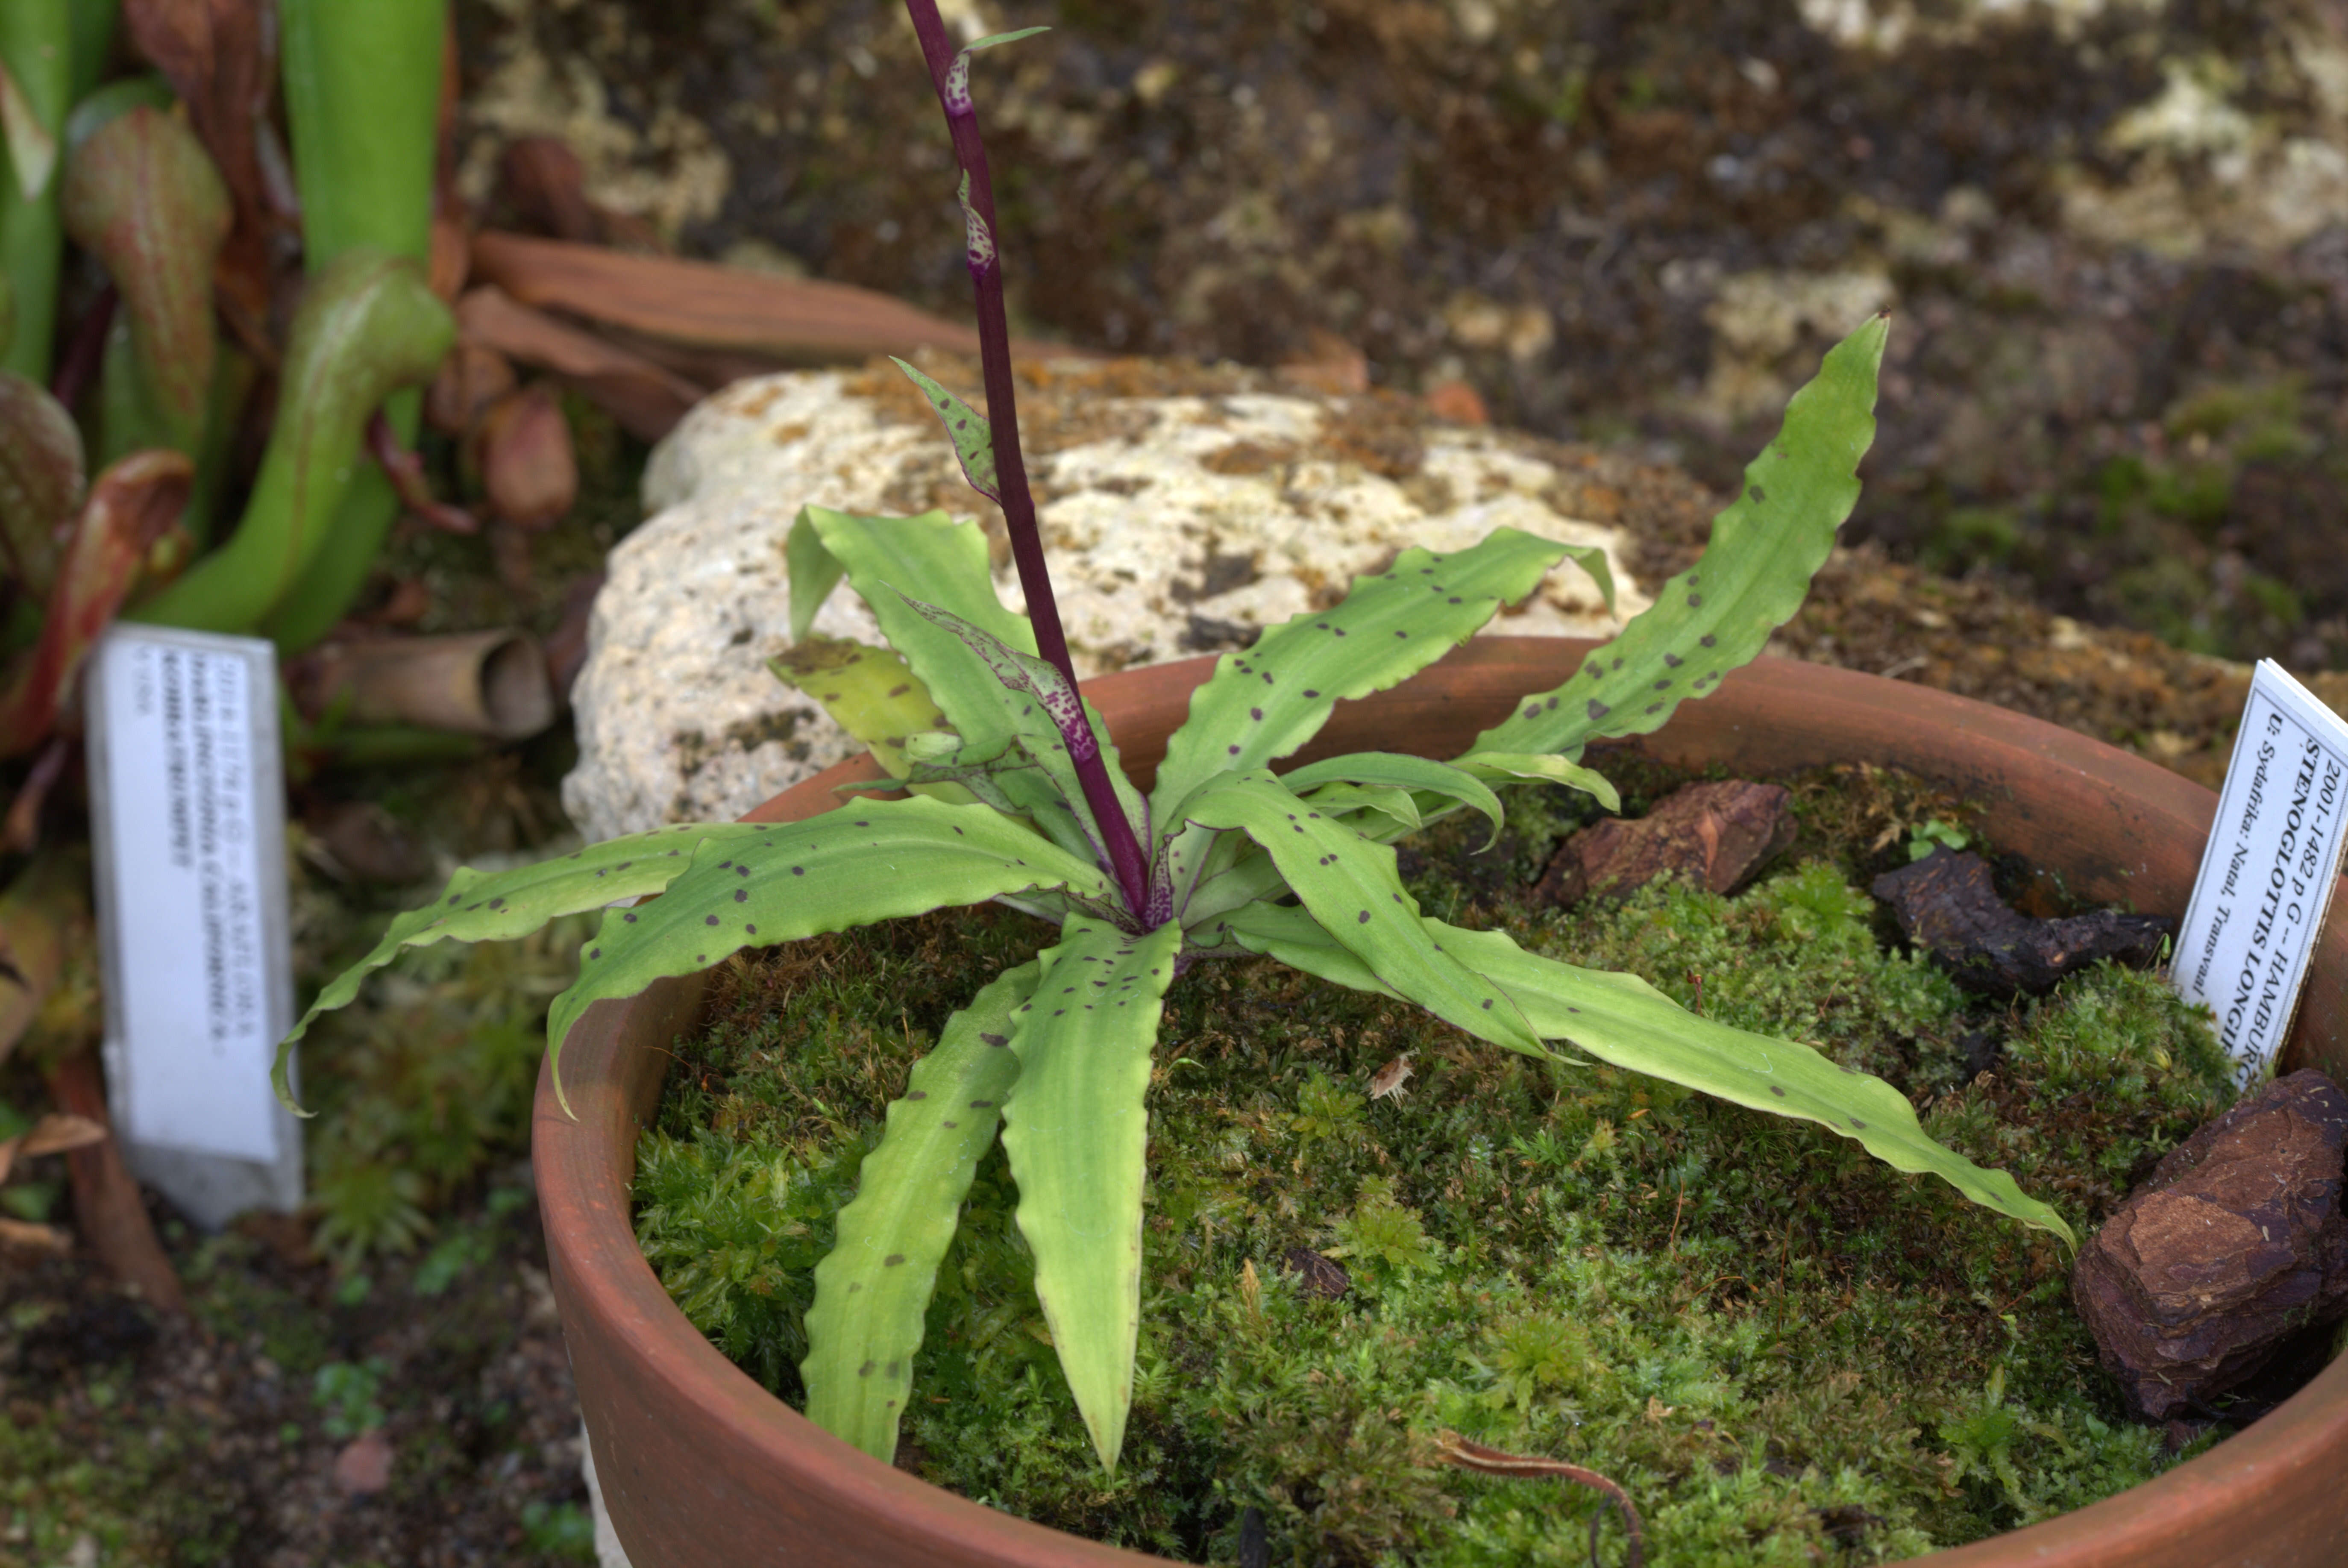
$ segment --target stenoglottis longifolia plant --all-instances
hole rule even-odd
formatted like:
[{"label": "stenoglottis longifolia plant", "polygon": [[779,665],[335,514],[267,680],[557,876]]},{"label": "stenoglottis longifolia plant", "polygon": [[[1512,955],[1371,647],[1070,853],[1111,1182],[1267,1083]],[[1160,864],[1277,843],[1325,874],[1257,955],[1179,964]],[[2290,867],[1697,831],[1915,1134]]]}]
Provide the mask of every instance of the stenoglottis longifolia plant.
[{"label": "stenoglottis longifolia plant", "polygon": [[[552,863],[486,875],[461,871],[434,904],[397,918],[374,952],[324,991],[311,1013],[350,1002],[366,974],[414,945],[518,936],[566,912],[607,911],[548,1021],[552,1058],[587,1008],[750,949],[890,917],[992,898],[1059,926],[1035,959],[998,975],[945,1027],[893,1105],[815,1277],[802,1372],[811,1418],[885,1462],[913,1388],[928,1302],[978,1162],[1000,1138],[1053,1346],[1100,1462],[1114,1470],[1131,1410],[1142,1294],[1148,1080],[1166,995],[1188,965],[1251,954],[1421,1006],[1472,1038],[1549,1062],[1603,1061],[1833,1131],[1902,1171],[1932,1173],[1993,1210],[2070,1239],[2061,1214],[1929,1138],[1900,1091],[1796,1041],[1766,1038],[1690,1015],[1638,978],[1581,969],[1496,932],[1460,928],[1424,914],[1401,879],[1393,841],[1450,812],[1475,810],[1498,831],[1502,786],[1533,779],[1587,791],[1611,809],[1612,788],[1577,760],[1587,741],[1653,729],[1679,701],[1705,695],[1793,612],[1856,496],[1889,323],[1872,319],[1830,351],[1726,511],[1704,557],[1557,691],[1531,695],[1459,758],[1360,753],[1274,772],[1316,737],[1337,704],[1404,683],[1528,594],[1574,550],[1512,529],[1448,555],[1409,549],[1334,605],[1271,627],[1198,686],[1144,803],[1067,667],[1016,444],[994,221],[968,95],[968,51],[953,52],[930,0],[909,0],[961,160],[992,422],[918,372],[973,486],[1004,505],[1031,613],[1014,615],[997,599],[982,531],[940,512],[891,519],[804,506],[785,541],[793,652],[776,669],[877,750],[906,795],[857,799],[797,824],[679,827],[590,847]],[[819,607],[844,582],[871,610],[889,647],[863,648],[810,635]],[[1600,558],[1579,559],[1612,597]]]}]

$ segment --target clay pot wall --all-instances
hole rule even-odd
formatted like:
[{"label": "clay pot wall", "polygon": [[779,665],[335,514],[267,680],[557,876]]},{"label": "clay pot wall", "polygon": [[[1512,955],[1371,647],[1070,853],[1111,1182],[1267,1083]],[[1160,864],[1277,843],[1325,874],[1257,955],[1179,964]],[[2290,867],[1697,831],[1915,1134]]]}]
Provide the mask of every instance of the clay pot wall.
[{"label": "clay pot wall", "polygon": [[[1102,1568],[1155,1561],[1012,1519],[881,1465],[815,1428],[726,1361],[673,1305],[633,1243],[628,1197],[636,1134],[655,1110],[671,1037],[695,1021],[700,983],[685,978],[592,1010],[565,1046],[561,1068],[576,1121],[563,1117],[542,1074],[534,1122],[534,1158],[554,1284],[606,1502],[635,1568],[918,1564],[924,1568]],[[2214,794],[2147,762],[2062,728],[1941,693],[1821,665],[1763,659],[1640,744],[1663,760],[1762,776],[1847,760],[1897,767],[1949,785],[1989,806],[2001,846],[2061,872],[2074,893],[2152,913],[2181,913],[2216,806]],[[2331,1568],[2348,1562],[2348,1514],[2339,1480],[2348,1470],[2348,1357],[2271,1416],[2203,1456],[2106,1502],[1932,1559],[1953,1568]],[[1377,747],[1454,756],[1520,695],[1560,685],[1592,644],[1572,640],[1488,637],[1471,642],[1402,688],[1344,705],[1302,759]],[[1146,786],[1210,659],[1128,671],[1088,685],[1130,769]],[[2348,922],[2336,922],[2315,955],[2284,1067],[2316,1066],[2348,1082]],[[792,820],[832,807],[832,785],[880,771],[862,758],[805,782],[752,812],[750,820]]]}]

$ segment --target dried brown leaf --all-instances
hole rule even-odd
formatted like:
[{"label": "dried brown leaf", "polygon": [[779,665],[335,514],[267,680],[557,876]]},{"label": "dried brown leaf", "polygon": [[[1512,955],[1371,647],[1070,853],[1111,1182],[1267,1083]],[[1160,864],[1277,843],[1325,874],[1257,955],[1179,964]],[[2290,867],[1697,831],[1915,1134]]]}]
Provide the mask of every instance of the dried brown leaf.
[{"label": "dried brown leaf", "polygon": [[551,388],[541,382],[510,396],[492,407],[482,421],[481,459],[485,486],[491,509],[499,517],[516,527],[534,530],[549,527],[568,512],[577,497],[578,473],[570,429]]},{"label": "dried brown leaf", "polygon": [[[648,441],[664,436],[703,395],[702,387],[636,354],[518,302],[494,285],[473,288],[458,304],[458,322],[469,345],[550,371],[611,414],[631,433]],[[475,405],[467,420],[468,428],[485,404]]]},{"label": "dried brown leaf", "polygon": [[192,464],[178,452],[149,450],[125,457],[98,476],[76,523],[51,591],[39,642],[17,661],[0,694],[0,756],[15,756],[31,748],[45,738],[88,648],[113,619],[151,549],[183,511],[192,484]]}]

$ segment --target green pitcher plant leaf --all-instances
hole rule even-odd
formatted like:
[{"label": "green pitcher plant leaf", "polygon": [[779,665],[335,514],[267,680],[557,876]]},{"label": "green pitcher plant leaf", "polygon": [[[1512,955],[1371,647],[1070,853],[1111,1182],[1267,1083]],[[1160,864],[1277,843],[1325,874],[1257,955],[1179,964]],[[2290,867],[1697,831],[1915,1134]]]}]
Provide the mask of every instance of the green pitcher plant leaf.
[{"label": "green pitcher plant leaf", "polygon": [[[213,266],[233,219],[229,190],[201,144],[183,119],[141,103],[109,119],[73,148],[67,160],[60,200],[66,232],[101,262],[120,294],[130,352],[127,362],[108,367],[108,380],[132,375],[168,438],[162,444],[193,457],[201,440],[217,353],[212,292]],[[130,432],[108,429],[101,448],[109,459],[140,444]]]},{"label": "green pitcher plant leaf", "polygon": [[302,1115],[291,1094],[287,1070],[294,1048],[317,1016],[355,1001],[367,976],[394,961],[405,950],[452,940],[466,943],[510,940],[530,934],[556,919],[660,892],[685,872],[700,844],[745,842],[774,830],[752,824],[681,824],[592,844],[563,857],[491,873],[460,867],[433,902],[395,916],[373,949],[327,984],[280,1045],[272,1075],[279,1098]]},{"label": "green pitcher plant leaf", "polygon": [[1077,916],[1067,923],[1059,944],[1039,956],[1043,969],[1033,996],[1017,1010],[1011,1041],[1021,1068],[1004,1111],[1003,1141],[1020,1195],[1015,1220],[1035,1257],[1036,1292],[1065,1375],[1104,1468],[1114,1474],[1131,1404],[1141,1297],[1141,1229],[1150,1057],[1182,934],[1172,921],[1138,937],[1101,922]]},{"label": "green pitcher plant leaf", "polygon": [[1438,949],[1422,927],[1416,904],[1402,886],[1393,849],[1367,839],[1302,801],[1267,771],[1220,777],[1195,792],[1181,809],[1186,820],[1204,827],[1243,831],[1267,852],[1311,915],[1335,941],[1364,962],[1390,989],[1477,1037],[1538,1057],[1548,1054],[1509,994]]},{"label": "green pitcher plant leaf", "polygon": [[10,282],[15,326],[0,366],[37,383],[47,382],[57,321],[57,285],[64,248],[57,208],[57,164],[72,92],[72,0],[10,0],[0,7],[0,141],[5,141],[8,166],[0,171],[0,271]]},{"label": "green pitcher plant leaf", "polygon": [[201,630],[245,633],[262,625],[297,587],[324,547],[361,459],[363,428],[393,389],[427,380],[454,340],[455,322],[415,261],[355,249],[310,279],[296,314],[278,397],[288,416],[276,421],[244,518],[227,542],[134,612],[135,619]]},{"label": "green pitcher plant leaf", "polygon": [[948,1021],[934,1048],[912,1068],[904,1096],[888,1106],[882,1140],[861,1163],[857,1196],[839,1211],[835,1246],[815,1268],[815,1299],[804,1320],[809,1349],[800,1367],[811,1421],[885,1462],[891,1461],[938,1268],[957,1229],[959,1212],[981,1160],[996,1139],[1002,1107],[1020,1075],[1020,1058],[1010,1047],[1014,1014],[1034,993],[1042,967],[1032,961],[1001,974]]},{"label": "green pitcher plant leaf", "polygon": [[1797,613],[1860,491],[1856,468],[1873,439],[1878,376],[1888,335],[1889,318],[1879,315],[1828,352],[1818,376],[1793,395],[1780,433],[1746,469],[1738,496],[1715,517],[1707,550],[1688,573],[1668,580],[1616,638],[1591,653],[1572,678],[1552,691],[1522,698],[1512,717],[1477,737],[1473,751],[1560,753],[1576,759],[1591,739],[1650,733],[1663,725],[1681,701],[1707,695],[1724,676],[1759,655],[1771,634]]},{"label": "green pitcher plant leaf", "polygon": [[1033,890],[1061,891],[1107,906],[1115,903],[1113,883],[1099,868],[1037,837],[1025,826],[982,805],[960,806],[913,797],[860,800],[798,823],[753,825],[747,837],[706,841],[663,897],[641,907],[609,911],[582,955],[579,979],[553,1000],[548,1025],[549,1049],[561,1100],[560,1049],[572,1025],[596,1001],[635,995],[657,980],[698,972],[736,952]]}]

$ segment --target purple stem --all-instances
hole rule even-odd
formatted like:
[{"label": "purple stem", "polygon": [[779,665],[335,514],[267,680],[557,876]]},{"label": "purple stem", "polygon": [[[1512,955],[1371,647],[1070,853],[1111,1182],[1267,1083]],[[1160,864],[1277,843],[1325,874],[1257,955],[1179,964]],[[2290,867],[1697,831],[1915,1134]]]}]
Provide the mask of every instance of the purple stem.
[{"label": "purple stem", "polygon": [[[1047,572],[1036,518],[1018,437],[1010,347],[997,242],[968,253],[974,290],[984,392],[1002,508],[1039,652],[1075,688],[1076,681]],[[957,50],[932,0],[906,0],[906,5],[946,119],[958,164],[969,179],[968,205],[991,238],[998,233],[988,164],[967,88],[966,67],[961,82],[954,82]],[[1107,855],[1131,913],[1150,925],[1166,917],[1148,907],[1147,861],[1132,824],[1122,811],[1098,748],[1076,744],[1072,735],[1070,751],[1085,796],[1106,841]]]}]

